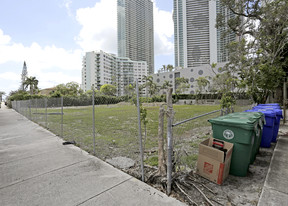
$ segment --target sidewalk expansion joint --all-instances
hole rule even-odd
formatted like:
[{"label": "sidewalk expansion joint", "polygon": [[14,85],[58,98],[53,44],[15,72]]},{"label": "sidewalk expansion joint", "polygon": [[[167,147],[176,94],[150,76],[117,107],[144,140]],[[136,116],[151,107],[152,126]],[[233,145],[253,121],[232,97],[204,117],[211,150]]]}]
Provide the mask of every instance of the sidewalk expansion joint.
[{"label": "sidewalk expansion joint", "polygon": [[61,150],[64,148],[60,148],[56,149],[44,152],[29,156],[13,160],[5,162],[0,162],[0,166],[5,164],[9,164],[15,162],[27,159],[37,156],[52,152],[59,151],[57,150]]},{"label": "sidewalk expansion joint", "polygon": [[[280,193],[287,195],[288,195],[288,193],[286,192],[281,191],[272,187],[265,186],[266,190],[273,190]],[[265,187],[263,187],[262,192],[264,188]]]},{"label": "sidewalk expansion joint", "polygon": [[17,184],[20,184],[29,180],[40,177],[41,176],[48,175],[46,174],[52,173],[56,171],[64,169],[77,164],[91,160],[89,159],[91,158],[84,160],[70,164],[56,169],[54,169],[50,171],[40,174],[30,177],[29,178],[18,181],[15,182],[10,184],[3,187],[0,187],[0,190],[3,189],[10,187]]},{"label": "sidewalk expansion joint", "polygon": [[134,178],[135,177],[131,177],[113,186],[112,187],[105,190],[93,196],[82,202],[77,204],[76,206],[79,206],[96,197],[101,195],[102,194],[111,190],[114,188],[115,188],[124,183]]}]

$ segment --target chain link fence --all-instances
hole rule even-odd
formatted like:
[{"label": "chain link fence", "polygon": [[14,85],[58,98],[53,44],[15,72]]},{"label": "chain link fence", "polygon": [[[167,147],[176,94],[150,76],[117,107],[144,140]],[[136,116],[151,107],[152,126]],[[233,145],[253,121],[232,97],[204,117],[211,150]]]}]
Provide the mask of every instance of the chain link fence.
[{"label": "chain link fence", "polygon": [[[174,112],[173,130],[174,148],[174,170],[188,172],[192,170],[196,170],[196,166],[198,155],[199,144],[207,138],[212,137],[212,129],[211,125],[207,120],[229,113],[225,110],[221,110],[219,105],[187,105],[181,106],[175,105],[173,106]],[[251,105],[237,105],[233,108],[233,112],[241,112],[251,108]]]},{"label": "chain link fence", "polygon": [[[119,168],[123,168],[122,162],[125,168],[128,163],[137,167],[138,174],[144,173],[140,167],[143,155],[144,165],[158,166],[158,135],[159,113],[160,105],[168,105],[164,102],[160,103],[143,103],[139,106],[140,116],[137,110],[137,105],[126,97],[116,97],[102,96],[95,94],[95,96],[87,96],[79,98],[71,97],[65,97],[41,99],[34,99],[22,101],[13,101],[12,106],[15,110],[32,121],[40,125],[61,137],[68,143],[75,144],[81,148],[103,160],[108,162]],[[173,104],[173,110],[174,111],[172,128],[173,144],[173,153],[172,158],[174,171],[188,172],[195,169],[198,156],[198,147],[200,142],[207,138],[212,136],[211,124],[207,120],[217,116],[221,115],[220,105],[186,105],[181,105]],[[164,138],[166,143],[165,150],[167,149],[167,118],[164,119]],[[250,108],[249,104],[248,106],[235,106],[235,112],[243,111]],[[141,136],[139,132],[139,117],[141,120]],[[114,161],[115,158],[122,158]]]},{"label": "chain link fence", "polygon": [[[137,110],[136,105],[129,102],[125,102],[118,98],[110,97],[102,97],[95,95],[94,102],[94,119],[93,116],[93,97],[88,97],[83,100],[75,98],[64,97],[41,99],[33,99],[21,101],[12,101],[12,108],[30,120],[42,126],[48,130],[61,137],[68,144],[70,143],[75,144],[93,155],[94,152],[96,156],[103,160],[107,160],[118,157],[125,157],[134,160],[136,164],[139,164],[140,158],[138,133]],[[94,146],[94,136],[95,138],[95,149]]]}]

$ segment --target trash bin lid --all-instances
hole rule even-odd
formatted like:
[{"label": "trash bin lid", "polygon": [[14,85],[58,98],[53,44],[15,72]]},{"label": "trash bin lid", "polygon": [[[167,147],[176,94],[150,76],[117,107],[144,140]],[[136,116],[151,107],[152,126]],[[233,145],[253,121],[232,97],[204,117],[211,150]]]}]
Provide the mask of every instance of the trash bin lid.
[{"label": "trash bin lid", "polygon": [[277,113],[275,114],[278,116],[280,116],[280,118],[283,118],[283,113],[281,109],[280,108],[270,107],[266,106],[268,107],[259,106],[257,106],[252,109],[260,110],[258,109],[264,110],[262,109],[268,110],[272,110]]},{"label": "trash bin lid", "polygon": [[270,103],[266,104],[259,104],[256,106],[272,106],[279,107],[280,109],[280,104],[278,103]]},{"label": "trash bin lid", "polygon": [[[249,130],[255,130],[255,125],[259,123],[259,120],[255,118],[242,116],[238,115],[240,116],[234,115],[235,116],[226,115],[224,116],[222,116],[208,120],[211,124],[214,124],[237,127],[242,129]],[[236,114],[235,112],[234,114]]]},{"label": "trash bin lid", "polygon": [[263,108],[254,108],[250,111],[259,112],[260,112],[264,114],[266,118],[267,117],[271,117],[274,118],[272,117],[276,118],[276,111],[275,113],[274,109],[269,109],[265,108],[267,109]]},{"label": "trash bin lid", "polygon": [[247,110],[243,112],[239,112],[239,115],[250,116],[248,117],[254,118],[259,121],[259,125],[262,129],[263,127],[266,123],[265,119],[265,115],[263,113],[252,110]]}]

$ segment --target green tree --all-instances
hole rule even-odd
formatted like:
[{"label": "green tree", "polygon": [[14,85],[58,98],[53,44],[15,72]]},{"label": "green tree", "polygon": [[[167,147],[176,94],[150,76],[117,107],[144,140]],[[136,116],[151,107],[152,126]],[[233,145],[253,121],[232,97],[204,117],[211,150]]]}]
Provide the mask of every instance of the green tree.
[{"label": "green tree", "polygon": [[69,82],[66,84],[61,84],[57,85],[53,93],[49,94],[53,97],[68,96],[74,97],[82,95],[84,93],[82,89],[80,89],[80,87],[78,83],[76,82]]},{"label": "green tree", "polygon": [[204,92],[208,92],[208,89],[206,88],[210,83],[210,81],[205,77],[198,77],[200,78],[196,79],[197,85],[199,89],[199,90],[201,93]]},{"label": "green tree", "polygon": [[23,84],[24,86],[25,91],[29,86],[30,90],[30,95],[33,95],[34,94],[34,90],[35,92],[38,88],[38,79],[37,81],[36,77],[34,77],[30,76],[32,77],[27,77]]},{"label": "green tree", "polygon": [[115,96],[115,95],[117,91],[117,90],[116,86],[109,84],[105,84],[101,86],[100,91],[102,94],[110,96]]},{"label": "green tree", "polygon": [[159,88],[163,89],[167,89],[173,86],[168,80],[165,80],[161,87]]},{"label": "green tree", "polygon": [[125,94],[129,96],[127,97],[130,97],[134,94],[136,85],[128,84],[130,85],[125,86],[124,89]]},{"label": "green tree", "polygon": [[2,96],[6,94],[5,92],[1,91],[0,92],[0,104],[2,100]]},{"label": "green tree", "polygon": [[17,91],[12,91],[10,92],[8,97],[7,100],[7,104],[8,102],[7,106],[10,108],[12,108],[12,101],[19,100],[26,100],[30,98],[31,98],[31,94],[30,96],[29,93],[25,91],[21,90],[15,90]]},{"label": "green tree", "polygon": [[188,82],[190,81],[186,78],[182,77],[177,77],[175,80],[175,92],[176,94],[180,94],[183,93],[189,89],[190,85]]},{"label": "green tree", "polygon": [[287,12],[288,8],[288,4],[287,0],[279,0],[269,1],[253,0],[239,1],[221,0],[221,3],[227,7],[235,15],[225,16],[218,14],[217,17],[217,27],[225,30],[229,33],[233,32],[243,39],[239,42],[233,42],[228,48],[230,55],[230,60],[227,68],[237,73],[241,80],[241,86],[246,85],[248,92],[256,103],[264,103],[272,92],[274,92],[277,87],[281,86],[285,73],[283,70],[286,66],[288,62],[282,60],[288,57],[285,54],[285,50],[288,40],[288,17]]},{"label": "green tree", "polygon": [[168,69],[166,70],[170,72],[174,70],[174,69],[173,65],[169,64],[165,67]]},{"label": "green tree", "polygon": [[205,77],[200,77],[196,79],[197,84],[199,93],[200,94],[200,98],[201,100],[203,96],[203,92],[208,92],[208,89],[206,87],[210,85],[210,81]]},{"label": "green tree", "polygon": [[148,97],[148,93],[151,97],[152,96],[156,93],[158,88],[157,89],[157,85],[153,82],[153,77],[151,76],[144,76],[142,80],[143,81],[146,83],[142,85],[140,89],[145,88],[146,88],[146,93]]}]

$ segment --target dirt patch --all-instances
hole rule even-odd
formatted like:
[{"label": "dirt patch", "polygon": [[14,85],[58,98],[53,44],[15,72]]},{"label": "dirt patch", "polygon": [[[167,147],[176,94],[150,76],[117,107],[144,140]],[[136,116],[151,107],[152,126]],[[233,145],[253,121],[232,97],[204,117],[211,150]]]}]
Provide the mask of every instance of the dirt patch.
[{"label": "dirt patch", "polygon": [[[261,148],[253,164],[250,165],[248,173],[246,177],[241,177],[230,175],[229,176],[222,185],[218,185],[194,173],[196,170],[195,166],[187,167],[180,172],[175,172],[173,175],[172,196],[184,202],[188,205],[208,205],[209,200],[214,206],[223,205],[227,206],[234,205],[257,205],[264,183],[269,167],[275,146],[273,142],[270,148]],[[198,147],[191,149],[191,141],[197,144],[207,136],[211,135],[211,129],[205,128],[195,129],[191,133],[190,137],[186,136],[181,142],[180,147],[178,144],[178,151],[182,151],[181,155],[186,155],[193,154],[198,151]],[[157,177],[147,183],[149,184],[165,193],[166,191],[166,177]],[[151,179],[151,175],[155,174],[157,168],[148,166],[145,169],[145,180]],[[141,179],[139,166],[124,171],[135,177]],[[280,130],[280,134],[288,132]]]}]

